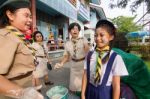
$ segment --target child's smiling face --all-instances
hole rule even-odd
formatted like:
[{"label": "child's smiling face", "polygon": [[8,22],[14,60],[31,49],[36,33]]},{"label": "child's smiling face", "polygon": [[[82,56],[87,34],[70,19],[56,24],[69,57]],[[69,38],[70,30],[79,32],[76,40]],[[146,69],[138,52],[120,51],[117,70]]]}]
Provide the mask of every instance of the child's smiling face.
[{"label": "child's smiling face", "polygon": [[114,39],[114,36],[109,34],[106,28],[104,27],[101,27],[97,28],[95,32],[96,32],[95,35],[95,41],[98,48],[102,49],[107,46],[109,46],[109,42]]}]

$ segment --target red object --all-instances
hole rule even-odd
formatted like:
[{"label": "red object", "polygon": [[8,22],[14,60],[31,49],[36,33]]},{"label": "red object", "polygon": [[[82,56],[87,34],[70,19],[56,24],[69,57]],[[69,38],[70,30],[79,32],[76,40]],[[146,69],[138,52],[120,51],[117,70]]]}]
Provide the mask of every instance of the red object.
[{"label": "red object", "polygon": [[31,36],[32,32],[33,31],[30,30],[26,31],[25,36],[26,40],[31,40]]},{"label": "red object", "polygon": [[28,41],[29,40],[31,39],[31,35],[25,35],[25,37]]}]

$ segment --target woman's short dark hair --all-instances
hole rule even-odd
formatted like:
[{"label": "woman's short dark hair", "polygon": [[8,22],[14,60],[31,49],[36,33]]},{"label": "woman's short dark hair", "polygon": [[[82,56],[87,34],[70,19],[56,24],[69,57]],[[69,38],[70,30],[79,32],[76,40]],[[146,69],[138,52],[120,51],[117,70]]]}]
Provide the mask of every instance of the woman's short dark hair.
[{"label": "woman's short dark hair", "polygon": [[76,26],[77,26],[80,32],[81,28],[80,25],[78,23],[74,22],[73,24],[72,22],[69,26],[68,30],[71,31],[71,29],[75,28],[73,27]]},{"label": "woman's short dark hair", "polygon": [[6,12],[8,9],[11,13],[15,13],[16,10],[22,8],[29,8],[30,10],[30,5],[29,1],[25,0],[7,0],[7,1],[3,3],[0,7],[0,28],[2,28],[10,24],[9,21],[8,16],[7,18]]},{"label": "woman's short dark hair", "polygon": [[36,36],[37,34],[41,34],[42,38],[43,41],[44,37],[42,33],[43,32],[37,31],[36,30],[33,34],[33,39],[36,43],[37,39],[36,41]]}]

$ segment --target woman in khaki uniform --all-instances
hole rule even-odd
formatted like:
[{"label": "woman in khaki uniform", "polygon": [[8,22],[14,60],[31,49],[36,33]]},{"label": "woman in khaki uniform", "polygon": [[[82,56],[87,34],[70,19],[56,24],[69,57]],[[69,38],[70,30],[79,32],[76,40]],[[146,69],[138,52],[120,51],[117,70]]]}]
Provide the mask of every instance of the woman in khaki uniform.
[{"label": "woman in khaki uniform", "polygon": [[0,99],[15,99],[13,98],[20,99],[43,99],[43,96],[39,93],[33,88],[31,87],[32,85],[32,72],[35,68],[34,63],[34,58],[30,47],[28,47],[25,41],[23,33],[25,33],[25,31],[29,30],[30,27],[32,22],[31,17],[31,13],[29,7],[29,2],[21,0],[8,0],[0,6]]},{"label": "woman in khaki uniform", "polygon": [[85,56],[89,49],[88,42],[86,38],[80,38],[79,36],[79,32],[81,28],[78,23],[71,23],[69,27],[69,31],[72,37],[71,40],[67,41],[65,45],[64,57],[62,61],[60,62],[62,63],[57,63],[55,66],[55,68],[59,68],[63,66],[66,61],[67,63],[68,59],[71,63],[70,72],[70,80],[69,89],[74,92],[80,92],[81,90],[82,78],[84,67],[83,69],[84,65],[83,63],[84,63]]},{"label": "woman in khaki uniform", "polygon": [[34,82],[35,80],[34,86],[36,86],[36,88],[40,90],[42,87],[41,79],[42,80],[44,78],[45,85],[50,85],[54,84],[50,81],[49,82],[48,73],[47,63],[49,62],[49,64],[51,64],[50,59],[48,53],[48,48],[46,44],[45,44],[43,40],[44,40],[43,34],[39,31],[35,31],[33,34],[33,37],[34,43],[32,43],[32,47],[36,50],[35,53],[36,58],[38,62],[38,66],[37,64],[36,69],[33,73],[33,75],[35,79]]}]

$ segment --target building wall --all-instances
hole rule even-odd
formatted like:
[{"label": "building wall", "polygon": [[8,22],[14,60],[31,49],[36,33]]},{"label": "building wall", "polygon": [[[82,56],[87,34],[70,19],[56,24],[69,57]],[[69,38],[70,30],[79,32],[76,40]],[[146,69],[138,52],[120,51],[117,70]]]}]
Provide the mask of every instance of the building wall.
[{"label": "building wall", "polygon": [[96,16],[96,12],[95,12],[91,10],[90,15],[90,28],[94,29],[98,20]]},{"label": "building wall", "polygon": [[62,29],[63,33],[61,33],[64,40],[66,40],[68,28],[67,24],[68,25],[67,21],[68,23],[68,18],[63,16],[59,16],[55,17],[43,12],[39,10],[37,10],[37,26],[39,30],[43,33],[44,37],[45,40],[49,40],[48,39],[50,32],[53,32],[54,33],[54,37],[56,41],[57,40],[59,33],[59,29]]}]

